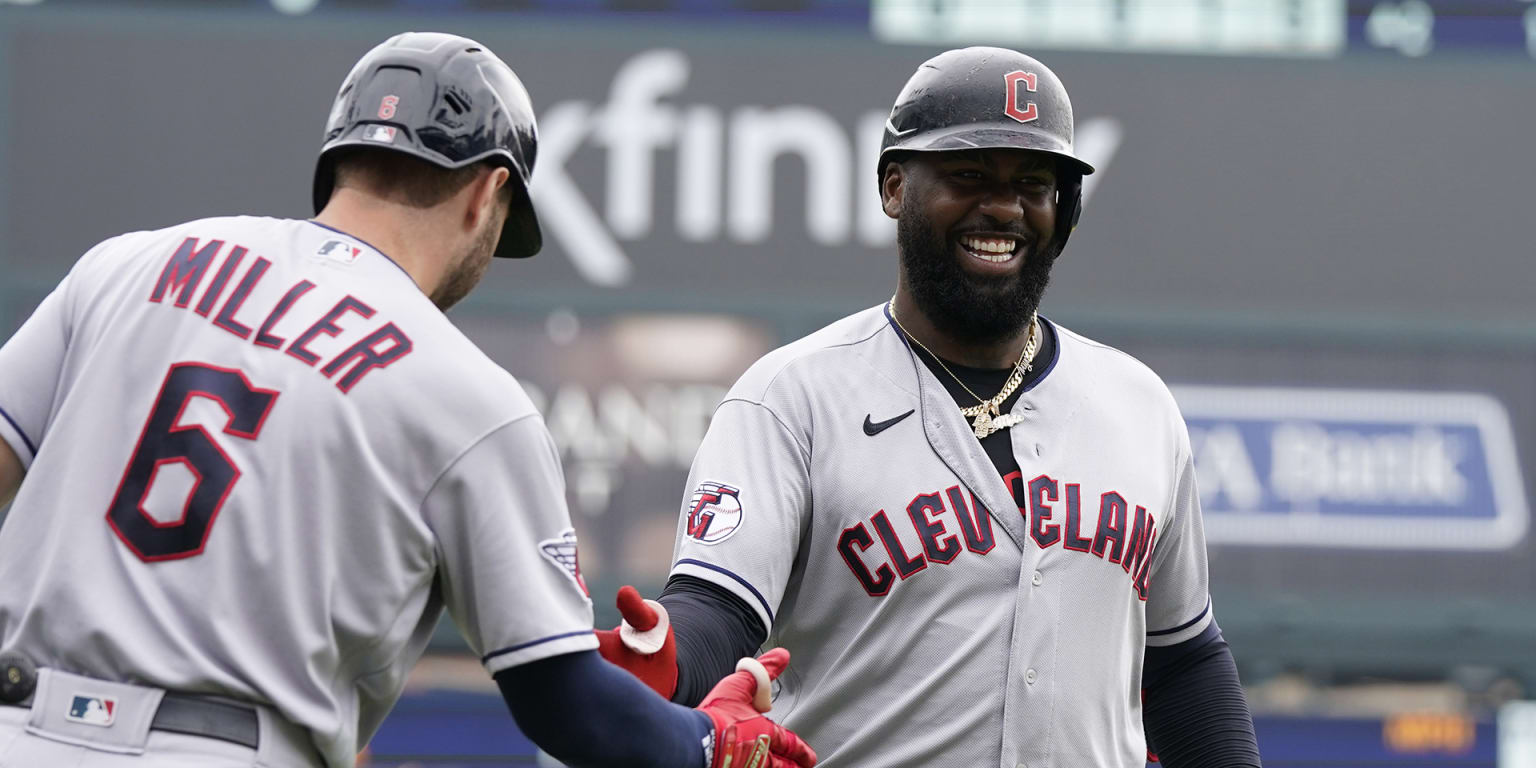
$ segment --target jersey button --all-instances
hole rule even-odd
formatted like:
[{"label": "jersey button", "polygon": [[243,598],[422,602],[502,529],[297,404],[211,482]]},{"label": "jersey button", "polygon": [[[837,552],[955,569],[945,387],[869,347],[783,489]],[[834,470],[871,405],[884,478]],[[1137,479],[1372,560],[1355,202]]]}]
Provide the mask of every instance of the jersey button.
[{"label": "jersey button", "polygon": [[1032,579],[1032,584],[1036,586],[1040,586],[1043,582],[1043,574],[1039,571],[1034,571]]},{"label": "jersey button", "polygon": [[1029,668],[1026,672],[1025,678],[1027,683],[1032,685],[1037,681],[1037,673],[1035,669]]}]

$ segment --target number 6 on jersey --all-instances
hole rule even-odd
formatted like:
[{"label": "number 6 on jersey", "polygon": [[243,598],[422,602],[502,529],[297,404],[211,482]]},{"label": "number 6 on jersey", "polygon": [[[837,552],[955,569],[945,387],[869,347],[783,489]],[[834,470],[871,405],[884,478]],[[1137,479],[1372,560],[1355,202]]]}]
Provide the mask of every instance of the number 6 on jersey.
[{"label": "number 6 on jersey", "polygon": [[[255,440],[280,393],[253,387],[241,371],[188,362],[171,365],[107,513],[107,521],[119,537],[140,559],[150,562],[191,557],[201,553],[216,516],[242,473],[207,430],[198,425],[176,426],[184,410],[194,397],[205,397],[219,404],[228,416],[222,432],[242,439]],[[173,463],[183,463],[195,479],[179,520],[159,522],[141,508],[160,466]]]}]

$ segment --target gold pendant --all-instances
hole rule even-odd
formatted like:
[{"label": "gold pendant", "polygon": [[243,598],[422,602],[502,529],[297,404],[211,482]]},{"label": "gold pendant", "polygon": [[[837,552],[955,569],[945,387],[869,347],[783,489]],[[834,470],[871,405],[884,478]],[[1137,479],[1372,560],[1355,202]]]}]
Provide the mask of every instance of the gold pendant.
[{"label": "gold pendant", "polygon": [[975,418],[973,424],[974,433],[979,440],[986,437],[996,430],[993,426],[992,419],[988,411],[982,410]]},{"label": "gold pendant", "polygon": [[1016,425],[1023,421],[1022,417],[1013,413],[1005,414],[992,421],[993,431],[1000,431]]}]

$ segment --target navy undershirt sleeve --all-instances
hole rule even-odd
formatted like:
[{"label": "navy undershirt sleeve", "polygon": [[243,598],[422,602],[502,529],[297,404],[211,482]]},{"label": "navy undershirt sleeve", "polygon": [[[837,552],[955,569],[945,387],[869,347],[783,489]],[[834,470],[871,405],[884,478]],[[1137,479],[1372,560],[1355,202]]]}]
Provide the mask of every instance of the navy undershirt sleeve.
[{"label": "navy undershirt sleeve", "polygon": [[1252,721],[1233,657],[1218,627],[1213,621],[1201,634],[1185,642],[1165,647],[1147,647],[1144,654],[1143,687],[1145,697],[1143,719],[1150,751],[1156,753],[1161,764],[1170,768],[1258,768],[1261,764]]},{"label": "navy undershirt sleeve", "polygon": [[766,639],[766,631],[757,613],[743,601],[728,590],[704,580],[684,575],[673,575],[658,600],[667,608],[677,646],[678,684],[671,701],[695,707],[720,679],[734,671],[736,662],[744,656],[755,656]]},{"label": "navy undershirt sleeve", "polygon": [[669,768],[703,766],[703,741],[714,730],[707,715],[665,701],[631,675],[602,659],[595,650],[556,656],[499,671],[494,677],[518,727],[541,749],[573,768],[594,768],[611,766]]}]

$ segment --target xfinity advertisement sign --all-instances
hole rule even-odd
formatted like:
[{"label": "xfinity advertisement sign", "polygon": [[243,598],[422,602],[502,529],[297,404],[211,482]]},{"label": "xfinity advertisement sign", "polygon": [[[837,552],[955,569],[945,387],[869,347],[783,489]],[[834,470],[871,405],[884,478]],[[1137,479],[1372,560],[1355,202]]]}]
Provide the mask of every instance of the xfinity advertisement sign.
[{"label": "xfinity advertisement sign", "polygon": [[1189,426],[1208,538],[1211,543],[1373,549],[1499,550],[1516,545],[1527,532],[1529,513],[1507,412],[1498,401],[1481,394],[1229,387],[1182,387],[1174,389]]},{"label": "xfinity advertisement sign", "polygon": [[[889,105],[906,74],[894,73],[876,89],[858,92],[868,109],[847,125],[818,103],[721,104],[719,93],[689,91],[694,62],[684,50],[666,48],[641,51],[622,63],[612,77],[606,101],[562,100],[542,109],[538,117],[540,144],[532,185],[547,239],[573,263],[579,275],[591,284],[609,287],[631,284],[637,264],[623,244],[671,237],[676,244],[709,244],[732,248],[715,258],[727,258],[742,246],[762,246],[784,236],[784,227],[807,234],[814,248],[889,248],[895,241],[895,223],[883,213],[877,190],[876,165]],[[1084,180],[1083,197],[1088,200],[1110,164],[1122,140],[1122,126],[1114,117],[1078,118],[1075,151],[1100,171]],[[581,155],[601,158],[601,183],[584,185],[569,172],[568,163]],[[999,113],[1005,109],[1006,82],[997,82]],[[792,167],[801,169],[794,181],[785,179]]]}]

